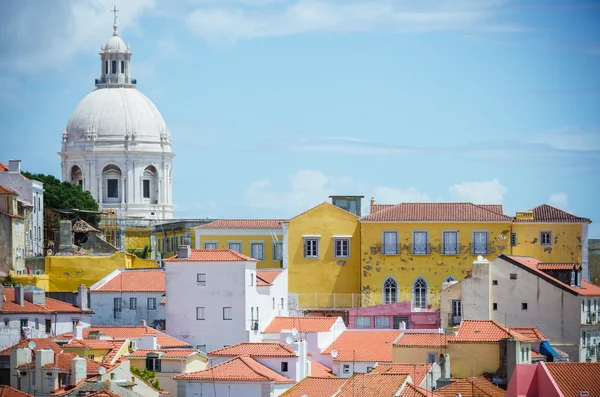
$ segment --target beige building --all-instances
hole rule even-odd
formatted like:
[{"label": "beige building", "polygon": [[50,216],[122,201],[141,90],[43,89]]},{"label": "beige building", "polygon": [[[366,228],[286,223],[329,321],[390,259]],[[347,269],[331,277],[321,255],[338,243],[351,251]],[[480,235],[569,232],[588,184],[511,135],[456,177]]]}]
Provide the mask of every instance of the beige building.
[{"label": "beige building", "polygon": [[23,203],[18,200],[18,195],[15,191],[4,186],[0,186],[0,274],[7,275],[10,270],[14,270],[21,271],[25,269],[25,245],[26,241],[25,224],[26,211]]}]

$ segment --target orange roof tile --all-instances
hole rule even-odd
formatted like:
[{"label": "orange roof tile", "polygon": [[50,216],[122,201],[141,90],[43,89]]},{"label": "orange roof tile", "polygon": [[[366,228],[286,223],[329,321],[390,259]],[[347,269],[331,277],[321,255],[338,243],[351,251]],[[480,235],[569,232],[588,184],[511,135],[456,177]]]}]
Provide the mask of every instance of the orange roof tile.
[{"label": "orange roof tile", "polygon": [[504,213],[503,206],[500,204],[475,204],[478,206],[485,209],[504,215]]},{"label": "orange roof tile", "polygon": [[126,357],[133,358],[145,358],[148,353],[162,353],[160,358],[187,358],[193,355],[199,354],[198,350],[192,349],[172,349],[166,350],[162,349],[152,350],[148,350],[138,349]]},{"label": "orange roof tile", "polygon": [[267,286],[272,284],[277,277],[281,274],[283,270],[279,269],[257,269],[256,273],[257,281],[257,285],[263,285]]},{"label": "orange roof tile", "polygon": [[162,260],[165,262],[184,262],[182,261],[191,262],[231,262],[246,261],[259,262],[255,259],[228,249],[213,250],[209,249],[191,249],[191,254],[189,258],[185,259],[178,259],[178,255]]},{"label": "orange roof tile", "polygon": [[535,327],[510,327],[510,330],[518,333],[532,340],[543,341],[543,340],[547,340],[547,338],[540,330]]},{"label": "orange roof tile", "polygon": [[311,376],[320,378],[335,377],[335,376],[332,371],[332,369],[316,361],[312,360],[311,361]]},{"label": "orange roof tile", "polygon": [[394,206],[394,204],[374,204],[370,206],[370,214],[373,214],[380,211],[388,209]]},{"label": "orange roof tile", "polygon": [[0,163],[0,172],[10,171],[9,170],[9,166],[8,166],[5,164],[1,162]]},{"label": "orange roof tile", "polygon": [[296,328],[299,332],[304,333],[326,332],[330,331],[337,319],[337,317],[275,317],[269,325],[264,331],[264,333],[279,333],[283,330],[289,330]]},{"label": "orange roof tile", "polygon": [[425,389],[417,386],[411,383],[407,383],[406,385],[398,397],[444,397],[436,392]]},{"label": "orange roof tile", "polygon": [[390,397],[395,396],[397,392],[407,380],[407,375],[393,374],[383,374],[370,372],[366,374],[360,373],[355,374],[344,383],[339,393],[335,397],[355,397],[357,394],[363,397]]},{"label": "orange roof tile", "polygon": [[493,320],[463,320],[460,325],[456,336],[449,341],[449,343],[496,343],[503,339],[514,338],[524,342],[532,340],[518,333],[519,332],[512,331],[508,328]]},{"label": "orange roof tile", "polygon": [[18,195],[15,191],[9,188],[2,185],[0,185],[0,194],[5,194]]},{"label": "orange roof tile", "polygon": [[329,346],[321,353],[328,355],[335,349],[339,354],[333,360],[339,362],[344,361],[367,362],[392,362],[393,342],[403,333],[400,331],[378,331],[376,330],[364,331],[346,330]]},{"label": "orange roof tile", "polygon": [[159,292],[164,293],[166,289],[165,274],[164,269],[123,269],[116,276],[91,290],[94,292]]},{"label": "orange roof tile", "polygon": [[434,333],[414,333],[404,333],[394,344],[394,346],[403,347],[446,347],[449,340],[450,340],[455,336],[446,334]]},{"label": "orange roof tile", "polygon": [[546,204],[542,204],[532,209],[533,215],[533,219],[514,219],[514,222],[525,223],[532,223],[536,222],[547,223],[591,223],[591,219],[576,216],[564,211]]},{"label": "orange roof tile", "polygon": [[56,353],[60,353],[63,349],[50,338],[32,338],[30,339],[22,340],[16,344],[5,349],[0,352],[0,356],[10,356],[11,350],[19,348],[26,348],[32,340],[36,345],[34,352],[40,349],[51,349]]},{"label": "orange roof tile", "polygon": [[575,270],[579,269],[581,265],[578,263],[538,263],[536,267],[540,270]]},{"label": "orange roof tile", "polygon": [[[58,370],[62,372],[70,372],[72,367],[72,362],[75,357],[82,357],[78,355],[73,353],[57,353],[54,355],[54,359],[53,363],[46,364],[41,368],[48,369],[54,369]],[[88,375],[98,375],[98,370],[101,364],[91,359],[83,357],[86,360],[87,372]],[[32,363],[22,365],[19,367],[24,368],[35,368],[35,361],[30,362]]]},{"label": "orange roof tile", "polygon": [[99,391],[88,394],[84,394],[87,396],[85,397],[119,397],[121,396],[109,390],[105,389]]},{"label": "orange roof tile", "polygon": [[360,218],[359,221],[364,222],[420,222],[425,221],[460,222],[505,222],[510,223],[512,218],[486,208],[470,203],[401,203],[394,206]]},{"label": "orange roof tile", "polygon": [[401,374],[410,375],[411,379],[414,384],[419,385],[424,381],[429,371],[431,370],[432,364],[398,364],[396,363],[392,364],[386,363],[382,363],[384,364],[379,364],[374,368],[372,372],[376,373],[389,374]]},{"label": "orange roof tile", "polygon": [[331,397],[338,391],[347,380],[343,378],[319,377],[311,376],[305,378],[282,394],[281,397],[302,397],[306,396],[311,397]]},{"label": "orange roof tile", "polygon": [[[157,334],[157,344],[162,348],[187,348],[191,347],[190,345],[153,328],[148,326],[92,326],[83,329],[83,337],[87,340],[90,331],[101,331],[106,336],[116,340],[135,339],[140,338],[144,335],[151,334]],[[66,334],[57,335],[55,339],[73,339],[73,333],[64,333]]]},{"label": "orange roof tile", "polygon": [[244,342],[237,344],[208,352],[208,356],[233,357],[237,356],[260,357],[297,357],[297,356],[292,347],[279,343],[253,342]]},{"label": "orange roof tile", "polygon": [[198,229],[282,229],[281,223],[287,221],[283,219],[221,219],[202,225],[195,227]]},{"label": "orange roof tile", "polygon": [[463,397],[505,397],[506,391],[494,385],[484,377],[480,376],[480,377],[460,379],[444,387],[437,389],[436,392],[437,393],[444,397],[455,397],[458,393]]},{"label": "orange roof tile", "polygon": [[567,397],[573,396],[577,396],[579,391],[586,391],[590,393],[590,396],[600,396],[600,363],[557,362],[545,363],[537,364],[545,366],[556,383],[563,395]]},{"label": "orange roof tile", "polygon": [[90,313],[93,311],[89,310],[84,311],[76,306],[61,301],[46,297],[45,300],[45,305],[34,304],[25,299],[22,307],[14,301],[14,296],[15,288],[2,288],[3,301],[0,313],[49,313],[53,312],[72,313],[81,313],[86,312]]},{"label": "orange roof tile", "polygon": [[246,356],[239,356],[225,362],[198,372],[184,373],[173,377],[173,379],[180,380],[196,380],[219,381],[261,382],[267,382],[274,381],[277,383],[295,383],[295,381],[281,375],[251,358]]},{"label": "orange roof tile", "polygon": [[0,397],[34,397],[31,395],[26,393],[8,386],[2,385],[0,385]]}]

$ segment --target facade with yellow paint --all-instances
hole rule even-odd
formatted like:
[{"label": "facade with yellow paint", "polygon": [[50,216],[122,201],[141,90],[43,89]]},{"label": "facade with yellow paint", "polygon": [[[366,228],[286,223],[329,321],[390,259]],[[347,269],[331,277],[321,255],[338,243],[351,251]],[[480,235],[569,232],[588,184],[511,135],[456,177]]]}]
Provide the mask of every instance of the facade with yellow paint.
[{"label": "facade with yellow paint", "polygon": [[283,219],[222,219],[195,228],[195,247],[199,249],[230,249],[258,260],[256,268],[281,268],[283,260],[283,232],[282,225]]},{"label": "facade with yellow paint", "polygon": [[175,220],[155,224],[152,228],[150,240],[151,252],[151,257],[157,260],[167,258],[176,255],[179,245],[190,245],[191,248],[199,248],[196,244],[197,227],[214,222],[210,219],[204,219],[200,220]]}]

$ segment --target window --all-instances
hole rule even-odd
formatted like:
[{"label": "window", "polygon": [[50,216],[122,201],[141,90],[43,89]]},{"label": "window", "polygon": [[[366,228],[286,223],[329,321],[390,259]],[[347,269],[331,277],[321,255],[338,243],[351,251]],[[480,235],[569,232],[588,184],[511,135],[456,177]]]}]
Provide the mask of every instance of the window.
[{"label": "window", "polygon": [[398,254],[398,233],[395,231],[383,231],[383,235],[382,254],[393,255]]},{"label": "window", "polygon": [[540,235],[540,244],[543,245],[552,245],[552,232],[541,232]]},{"label": "window", "polygon": [[370,317],[368,316],[356,316],[355,319],[355,327],[358,328],[370,328]]},{"label": "window", "polygon": [[137,298],[132,297],[131,299],[130,297],[130,302],[129,306],[130,310],[136,310],[137,308]]},{"label": "window", "polygon": [[223,320],[232,320],[232,308],[230,307],[223,307]]},{"label": "window", "polygon": [[442,254],[458,254],[458,231],[443,231]]},{"label": "window", "polygon": [[200,286],[205,286],[206,284],[206,274],[204,273],[198,273],[197,276],[197,284]]},{"label": "window", "polygon": [[204,353],[206,353],[206,346],[205,344],[201,344],[196,346],[198,351]]},{"label": "window", "polygon": [[35,325],[35,329],[38,330],[39,328],[39,319],[37,318],[34,319]]},{"label": "window", "polygon": [[348,364],[344,364],[343,367],[343,373],[345,374],[349,374],[350,372],[350,365]]},{"label": "window", "polygon": [[456,281],[456,279],[454,277],[450,276],[448,276],[444,281],[444,283],[448,283]]},{"label": "window", "polygon": [[51,319],[46,319],[45,322],[45,333],[51,333],[52,322]]},{"label": "window", "polygon": [[522,311],[523,310],[527,310],[528,308],[528,304],[524,302],[521,304]]},{"label": "window", "polygon": [[413,239],[412,254],[418,255],[429,254],[428,239],[428,231],[413,231]]},{"label": "window", "polygon": [[114,306],[113,311],[114,317],[115,319],[119,319],[121,318],[122,308],[122,299],[120,298],[114,298]]},{"label": "window", "polygon": [[492,280],[492,285],[496,286],[497,284],[498,286],[498,280]]},{"label": "window", "polygon": [[88,358],[92,360],[94,360],[94,356],[95,357],[93,354],[89,354],[91,355],[88,355]]},{"label": "window", "polygon": [[281,372],[288,372],[288,362],[281,362]]},{"label": "window", "polygon": [[276,242],[273,242],[273,259],[274,261],[278,261],[283,259],[283,243],[278,241],[274,241]]},{"label": "window", "polygon": [[401,327],[401,323],[404,323],[404,329],[408,329],[409,327],[409,317],[407,316],[394,316],[393,319],[393,329],[400,329]]},{"label": "window", "polygon": [[524,362],[525,360],[525,351],[524,347],[521,347],[521,362]]},{"label": "window", "polygon": [[143,182],[143,198],[148,199],[150,198],[150,180],[146,179],[144,179]]},{"label": "window", "polygon": [[116,74],[117,72],[117,61],[115,60],[114,59],[111,63],[111,72],[112,74]]},{"label": "window", "polygon": [[228,246],[229,249],[238,253],[241,253],[242,249],[241,248],[241,243],[239,242],[230,242],[229,241]]},{"label": "window", "polygon": [[148,306],[148,310],[155,310],[157,309],[156,304],[156,298],[148,298],[147,301]]},{"label": "window", "polygon": [[121,73],[125,73],[125,62],[123,61],[121,61]]},{"label": "window", "polygon": [[315,238],[308,238],[304,240],[304,257],[307,258],[318,258],[319,256],[319,239]]},{"label": "window", "polygon": [[461,307],[461,300],[452,300],[452,316],[455,317],[461,317],[462,308]]},{"label": "window", "polygon": [[118,190],[118,179],[107,179],[107,198],[117,198],[119,197]]},{"label": "window", "polygon": [[418,277],[415,281],[413,285],[413,304],[415,308],[427,308],[427,283],[422,277]]},{"label": "window", "polygon": [[436,363],[437,353],[433,352],[428,352],[427,355],[427,363]]},{"label": "window", "polygon": [[510,242],[511,246],[517,246],[517,233],[513,232],[510,235]]},{"label": "window", "polygon": [[374,318],[375,328],[380,328],[389,329],[390,327],[390,317],[388,316],[375,316]]},{"label": "window", "polygon": [[28,319],[21,319],[20,322],[20,327],[21,329],[28,326]]},{"label": "window", "polygon": [[396,280],[392,277],[388,277],[384,283],[384,303],[387,304],[396,303],[398,300],[398,288]]},{"label": "window", "polygon": [[264,243],[260,242],[262,243],[251,243],[251,257],[257,260],[263,260],[264,258]]},{"label": "window", "polygon": [[510,275],[510,279],[512,280],[516,280],[517,278],[517,274],[515,273],[511,273]]},{"label": "window", "polygon": [[154,353],[148,353],[146,357],[146,368],[151,371],[161,372],[161,366],[160,357],[158,354]]},{"label": "window", "polygon": [[488,254],[488,231],[473,231],[472,254]]},{"label": "window", "polygon": [[106,74],[110,73],[108,71],[109,66],[108,68],[108,61],[105,61],[105,65],[104,72]]},{"label": "window", "polygon": [[204,245],[204,249],[217,249],[217,243],[215,242],[205,242]]},{"label": "window", "polygon": [[250,273],[249,282],[249,286],[254,286],[254,282],[255,278],[254,273]]},{"label": "window", "polygon": [[493,310],[497,310],[498,305],[496,304],[498,303],[493,303]]},{"label": "window", "polygon": [[350,240],[348,239],[335,239],[335,257],[338,258],[348,258],[349,256],[349,246]]},{"label": "window", "polygon": [[8,327],[10,323],[10,319],[9,318],[5,318],[4,321],[4,326],[7,327]]},{"label": "window", "polygon": [[196,307],[196,316],[197,320],[205,320],[205,308],[203,307]]}]

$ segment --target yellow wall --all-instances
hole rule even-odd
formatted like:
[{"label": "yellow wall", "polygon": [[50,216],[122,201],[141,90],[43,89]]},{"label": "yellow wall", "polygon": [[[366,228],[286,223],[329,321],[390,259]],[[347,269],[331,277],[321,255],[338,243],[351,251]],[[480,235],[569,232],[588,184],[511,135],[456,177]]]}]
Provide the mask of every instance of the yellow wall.
[{"label": "yellow wall", "polygon": [[393,363],[426,363],[428,358],[428,353],[436,353],[436,361],[441,353],[447,353],[447,349],[440,347],[405,347],[393,346]]},{"label": "yellow wall", "polygon": [[[517,233],[517,246],[513,247],[512,251],[514,255],[531,256],[536,258],[543,262],[558,262],[581,263],[582,257],[582,224],[578,223],[524,223],[514,222],[512,231]],[[552,245],[546,246],[541,245],[540,240],[540,231],[552,231]]]},{"label": "yellow wall", "polygon": [[133,260],[132,256],[119,251],[109,256],[46,256],[45,272],[49,277],[49,285],[48,292],[72,292],[76,291],[79,285],[83,284],[89,287],[116,269],[121,268],[131,268]]},{"label": "yellow wall", "polygon": [[[228,249],[229,245],[229,242],[241,243],[241,253],[248,256],[251,256],[251,242],[263,242],[264,250],[264,260],[257,262],[257,268],[280,268],[283,264],[278,260],[274,260],[273,251],[273,238],[270,234],[262,235],[236,235],[232,229],[232,235],[211,235],[211,229],[204,229],[200,238],[200,244],[199,248],[204,248],[204,242],[217,242],[217,249]],[[278,241],[283,241],[282,231],[278,229],[276,237]]]},{"label": "yellow wall", "polygon": [[158,263],[153,261],[149,259],[142,259],[137,257],[133,257],[132,260],[132,268],[157,268],[159,267]]},{"label": "yellow wall", "polygon": [[449,343],[448,350],[450,357],[450,365],[451,377],[460,378],[478,376],[485,372],[493,373],[500,367],[499,356],[500,343]]},{"label": "yellow wall", "polygon": [[[356,216],[325,202],[301,214],[290,220],[288,228],[288,272],[289,292],[294,293],[310,293],[324,295],[319,300],[323,307],[334,307],[333,302],[327,302],[329,293],[346,294],[358,293],[360,289],[360,228]],[[333,235],[351,235],[350,244],[350,257],[342,260],[334,257],[334,242]],[[320,257],[315,259],[309,258],[304,258],[304,240],[303,235],[320,235]]]},{"label": "yellow wall", "polygon": [[[177,248],[181,243],[182,237],[186,236],[190,238],[191,248],[198,248],[195,245],[196,238],[195,235],[195,230],[192,228],[174,231],[167,231],[163,234],[159,227],[159,231],[155,232],[154,235],[155,237],[156,251],[160,253],[162,258],[167,258],[177,254]],[[169,245],[163,242],[165,239],[165,235],[171,242],[171,238],[174,238],[172,245],[169,241]]]},{"label": "yellow wall", "polygon": [[102,358],[111,351],[107,349],[96,349],[74,348],[64,348],[65,353],[72,353],[80,355],[80,356],[88,358],[90,355],[94,355],[94,361],[98,362],[102,362]]},{"label": "yellow wall", "polygon": [[[490,255],[483,255],[490,260],[503,253],[510,253],[510,223],[444,223],[440,222],[422,223],[362,222],[361,227],[362,264],[361,273],[361,289],[365,296],[365,304],[373,305],[382,303],[382,290],[385,279],[390,276],[395,278],[400,289],[399,301],[410,301],[412,297],[412,287],[416,277],[422,277],[427,281],[429,289],[429,303],[434,307],[439,307],[441,285],[449,275],[458,280],[464,278],[466,270],[470,269],[477,255],[471,253],[472,235],[473,231],[489,231]],[[441,253],[442,231],[453,231],[458,229],[461,251],[461,255],[445,255]],[[424,255],[413,255],[411,250],[412,244],[412,231],[428,231],[431,253]],[[384,231],[398,231],[398,239],[400,247],[399,255],[382,255],[381,250]],[[504,237],[498,239],[499,235]]]},{"label": "yellow wall", "polygon": [[125,249],[143,249],[147,246],[150,247],[150,230],[147,228],[134,228],[130,227],[125,229]]},{"label": "yellow wall", "polygon": [[36,275],[30,274],[29,275],[25,274],[20,274],[18,275],[11,271],[10,274],[13,279],[18,283],[22,285],[33,285],[45,291],[49,291],[49,276],[45,274],[41,274]]}]

